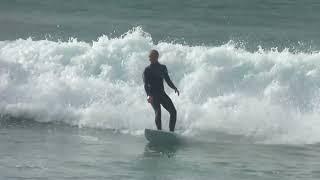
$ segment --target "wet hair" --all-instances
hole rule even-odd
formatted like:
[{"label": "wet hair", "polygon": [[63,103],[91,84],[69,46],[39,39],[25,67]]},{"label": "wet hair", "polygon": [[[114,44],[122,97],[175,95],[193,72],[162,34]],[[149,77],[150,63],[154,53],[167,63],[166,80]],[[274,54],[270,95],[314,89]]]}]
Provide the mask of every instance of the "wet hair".
[{"label": "wet hair", "polygon": [[154,53],[155,53],[155,54],[158,59],[159,55],[159,52],[156,50],[154,49],[149,52]]}]

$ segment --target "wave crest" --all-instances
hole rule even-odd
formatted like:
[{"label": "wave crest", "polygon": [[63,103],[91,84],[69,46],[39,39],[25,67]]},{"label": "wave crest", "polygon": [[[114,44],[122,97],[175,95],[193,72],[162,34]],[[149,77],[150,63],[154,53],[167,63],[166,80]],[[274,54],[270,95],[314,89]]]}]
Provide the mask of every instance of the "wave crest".
[{"label": "wave crest", "polygon": [[[318,52],[311,53],[280,51],[276,49],[266,50],[260,49],[255,52],[249,52],[230,43],[215,47],[201,46],[191,46],[174,43],[164,42],[154,43],[150,35],[138,27],[117,38],[111,38],[104,36],[91,43],[83,42],[72,39],[67,42],[57,42],[46,40],[35,41],[31,39],[18,39],[14,41],[0,41],[0,114],[16,117],[30,118],[40,122],[60,121],[73,125],[84,127],[123,129],[134,131],[153,127],[153,111],[146,102],[141,77],[144,67],[148,65],[147,55],[150,49],[154,48],[160,51],[160,62],[167,65],[173,80],[181,91],[181,96],[177,97],[172,90],[167,89],[178,110],[178,117],[177,128],[187,133],[200,133],[204,131],[220,131],[231,134],[239,134],[247,136],[252,136],[264,142],[277,143],[315,143],[320,141],[320,131],[319,114],[320,56]],[[168,115],[163,111],[164,126],[168,125]]]}]

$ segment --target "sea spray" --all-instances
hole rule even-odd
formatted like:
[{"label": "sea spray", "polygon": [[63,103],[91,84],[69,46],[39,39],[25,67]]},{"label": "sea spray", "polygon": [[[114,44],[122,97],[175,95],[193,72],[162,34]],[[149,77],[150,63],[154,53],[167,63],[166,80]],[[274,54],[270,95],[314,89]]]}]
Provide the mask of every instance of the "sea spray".
[{"label": "sea spray", "polygon": [[[43,40],[21,39],[0,42],[0,113],[11,117],[32,119],[41,122],[61,122],[81,127],[105,128],[133,132],[141,132],[142,128],[154,128],[154,117],[153,110],[147,102],[141,77],[144,67],[148,65],[148,52],[153,48],[158,49],[160,53],[160,62],[167,65],[170,75],[181,92],[180,97],[176,96],[172,90],[166,87],[167,92],[173,100],[178,111],[177,130],[186,134],[198,134],[205,131],[220,132],[248,136],[263,142],[272,143],[316,143],[320,140],[319,103],[320,69],[320,53],[291,52],[286,49],[279,51],[275,49],[265,50],[261,48],[257,51],[251,52],[237,46],[233,43],[229,43],[219,46],[191,46],[167,42],[154,43],[150,35],[138,27],[117,38],[111,38],[104,36],[90,43],[72,39],[68,42]],[[164,129],[168,125],[168,114],[163,110]]]}]

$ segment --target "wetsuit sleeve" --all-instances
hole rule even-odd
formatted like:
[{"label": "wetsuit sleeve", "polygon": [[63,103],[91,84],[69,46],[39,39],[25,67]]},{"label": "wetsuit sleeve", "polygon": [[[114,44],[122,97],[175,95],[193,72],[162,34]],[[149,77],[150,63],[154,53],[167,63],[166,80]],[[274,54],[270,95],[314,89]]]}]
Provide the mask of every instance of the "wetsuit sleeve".
[{"label": "wetsuit sleeve", "polygon": [[164,75],[164,78],[168,85],[173,89],[178,89],[176,87],[171,80],[168,74],[168,71],[165,65],[164,67],[164,73],[163,71]]},{"label": "wetsuit sleeve", "polygon": [[148,97],[149,96],[151,95],[151,87],[150,83],[149,74],[146,68],[143,73],[143,78],[145,91]]}]

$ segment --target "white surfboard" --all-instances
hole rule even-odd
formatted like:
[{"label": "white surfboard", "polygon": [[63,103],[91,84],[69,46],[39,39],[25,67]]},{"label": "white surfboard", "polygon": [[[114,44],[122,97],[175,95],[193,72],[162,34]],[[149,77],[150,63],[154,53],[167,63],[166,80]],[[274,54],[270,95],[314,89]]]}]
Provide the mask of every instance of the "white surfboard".
[{"label": "white surfboard", "polygon": [[179,138],[177,134],[173,132],[171,132],[160,130],[145,129],[145,136],[147,140],[151,143],[162,144],[178,144],[179,142]]}]

